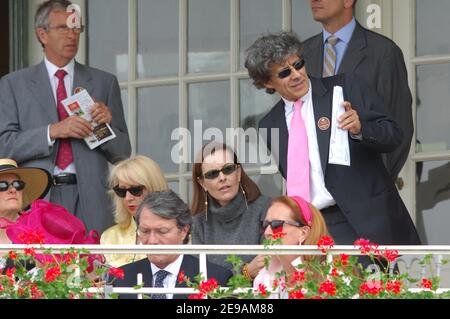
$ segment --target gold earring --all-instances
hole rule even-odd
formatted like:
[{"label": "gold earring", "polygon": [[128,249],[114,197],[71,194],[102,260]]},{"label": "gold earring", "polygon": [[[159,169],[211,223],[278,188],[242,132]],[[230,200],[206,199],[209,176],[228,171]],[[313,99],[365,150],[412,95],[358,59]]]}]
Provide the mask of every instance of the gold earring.
[{"label": "gold earring", "polygon": [[243,187],[241,182],[239,181],[240,188],[244,197],[245,202],[246,206],[246,209],[248,209],[248,203],[246,193]]},{"label": "gold earring", "polygon": [[204,201],[205,209],[205,216],[207,222],[208,210],[208,193],[206,189],[204,189],[205,195],[205,203]]}]

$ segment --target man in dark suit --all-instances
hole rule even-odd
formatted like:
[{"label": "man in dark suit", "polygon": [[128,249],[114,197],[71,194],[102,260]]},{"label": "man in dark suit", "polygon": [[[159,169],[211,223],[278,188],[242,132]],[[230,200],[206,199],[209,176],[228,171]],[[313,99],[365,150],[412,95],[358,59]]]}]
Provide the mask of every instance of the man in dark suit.
[{"label": "man in dark suit", "polygon": [[[154,192],[147,195],[137,210],[136,217],[138,236],[139,241],[145,245],[181,245],[187,243],[192,223],[192,219],[190,211],[186,204],[172,191],[166,192]],[[137,285],[137,275],[142,274],[144,287],[163,287],[167,288],[186,287],[186,283],[177,280],[181,272],[193,282],[199,273],[199,259],[193,256],[178,254],[176,255],[150,255],[145,259],[121,267],[124,271],[124,279],[114,281],[113,286],[118,287],[132,287]],[[232,275],[231,271],[212,263],[207,262],[207,277],[216,279],[219,285],[226,286],[229,279]],[[186,298],[186,295],[174,295],[159,294],[152,295],[152,299],[171,299]],[[138,295],[130,294],[122,294],[119,298],[135,299]]]},{"label": "man in dark suit", "polygon": [[[131,148],[128,132],[124,116],[118,81],[114,75],[79,64],[74,60],[78,50],[79,37],[85,27],[72,22],[73,14],[69,9],[71,4],[68,0],[50,0],[41,4],[36,13],[35,22],[36,34],[42,46],[45,57],[40,64],[6,75],[0,82],[0,157],[14,158],[21,166],[42,168],[52,173],[54,182],[50,195],[50,201],[63,206],[83,221],[89,230],[94,229],[101,233],[105,229],[113,224],[113,209],[111,200],[107,192],[108,162],[113,164],[130,156]],[[79,89],[86,89],[97,103],[91,108],[91,118],[98,124],[110,124],[117,137],[92,150],[87,145],[83,139],[93,133],[92,124],[81,117],[75,116],[68,117],[61,102]]]},{"label": "man in dark suit", "polygon": [[304,42],[304,52],[303,56],[306,61],[309,75],[320,78],[324,75],[324,50],[328,38],[333,35],[338,37],[335,47],[337,56],[336,66],[334,74],[351,73],[358,75],[363,80],[384,99],[384,104],[388,113],[397,123],[403,131],[403,137],[401,143],[394,151],[387,154],[382,154],[385,165],[392,179],[396,181],[399,173],[407,160],[414,130],[411,105],[412,101],[404,59],[401,49],[390,39],[362,27],[354,18],[354,7],[357,0],[310,0],[312,12],[314,19],[322,24],[323,32],[309,39]]},{"label": "man in dark suit", "polygon": [[[420,244],[419,239],[413,223],[381,159],[381,153],[390,152],[396,149],[401,142],[402,132],[398,126],[385,112],[382,99],[362,82],[348,74],[319,79],[308,77],[302,55],[302,45],[294,33],[281,32],[259,38],[247,51],[246,67],[257,88],[265,88],[268,93],[278,92],[282,98],[260,122],[260,128],[267,129],[267,144],[278,161],[281,174],[286,178],[289,172],[290,166],[297,163],[287,163],[289,138],[296,138],[289,135],[295,105],[300,99],[303,104],[301,111],[306,130],[309,162],[301,163],[303,165],[310,165],[309,178],[303,183],[309,183],[311,203],[321,210],[331,234],[338,244],[353,244],[355,240],[362,237],[380,244]],[[329,162],[331,132],[333,123],[349,134],[344,134],[348,140],[350,158],[348,164],[333,164]],[[334,86],[343,87],[344,106],[345,110],[339,118],[332,117]],[[272,139],[272,129],[278,129],[279,141]]]}]

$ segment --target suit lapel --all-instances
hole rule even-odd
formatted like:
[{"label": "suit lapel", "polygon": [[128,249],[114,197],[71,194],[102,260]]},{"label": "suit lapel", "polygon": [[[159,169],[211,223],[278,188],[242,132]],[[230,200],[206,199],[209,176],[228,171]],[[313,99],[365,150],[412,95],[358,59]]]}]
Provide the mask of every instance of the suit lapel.
[{"label": "suit lapel", "polygon": [[[322,77],[323,65],[323,33],[318,34],[320,35],[315,36],[310,45],[310,47],[305,53],[305,64],[307,72],[313,76],[318,78]],[[311,52],[313,54],[307,54]]]},{"label": "suit lapel", "polygon": [[58,122],[58,117],[55,99],[50,82],[47,69],[43,60],[39,65],[36,66],[35,71],[32,75],[30,79],[30,90],[35,97],[39,105],[48,115],[52,123]]},{"label": "suit lapel", "polygon": [[89,93],[92,97],[94,88],[92,82],[92,78],[90,74],[87,70],[86,67],[76,62],[75,63],[75,67],[74,80],[73,89],[74,91],[78,88],[86,89],[88,93]]},{"label": "suit lapel", "polygon": [[[279,128],[279,146],[277,150],[276,138],[269,132],[271,135],[272,151],[275,155],[279,162],[280,169],[283,176],[287,176],[287,160],[288,138],[288,131],[286,122],[285,107],[285,102],[281,99],[274,108],[274,115],[272,118],[272,128]],[[279,154],[276,153],[279,152]]]},{"label": "suit lapel", "polygon": [[364,59],[366,55],[365,50],[367,43],[364,30],[357,21],[354,32],[350,41],[342,62],[338,71],[339,74],[344,73],[352,73],[357,67]]},{"label": "suit lapel", "polygon": [[[312,94],[315,124],[317,134],[317,138],[322,168],[325,176],[329,155],[329,144],[331,132],[332,112],[332,92],[327,89],[322,82],[324,79],[319,79],[311,78],[312,88]],[[321,130],[318,126],[319,120],[323,118],[327,118],[330,122],[330,127],[326,130]]]}]

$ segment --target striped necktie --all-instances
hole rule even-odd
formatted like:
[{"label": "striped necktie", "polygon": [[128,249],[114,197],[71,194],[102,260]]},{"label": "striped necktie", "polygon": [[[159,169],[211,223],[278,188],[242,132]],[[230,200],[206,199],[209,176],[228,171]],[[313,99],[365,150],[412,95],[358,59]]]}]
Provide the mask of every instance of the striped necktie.
[{"label": "striped necktie", "polygon": [[332,35],[330,36],[329,36],[325,44],[324,55],[323,76],[324,77],[329,77],[335,75],[336,68],[336,64],[337,56],[335,46],[339,39],[339,38],[333,35]]}]

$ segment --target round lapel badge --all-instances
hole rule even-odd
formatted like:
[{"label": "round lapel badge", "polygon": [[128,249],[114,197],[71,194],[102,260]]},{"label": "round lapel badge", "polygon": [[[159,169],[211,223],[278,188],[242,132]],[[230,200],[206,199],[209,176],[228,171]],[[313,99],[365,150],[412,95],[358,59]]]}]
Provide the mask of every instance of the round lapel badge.
[{"label": "round lapel badge", "polygon": [[75,87],[74,94],[77,94],[84,90],[85,89],[81,87],[77,87],[76,89]]},{"label": "round lapel badge", "polygon": [[330,121],[327,117],[323,117],[319,119],[318,123],[318,127],[320,130],[325,131],[329,129],[330,127]]}]

